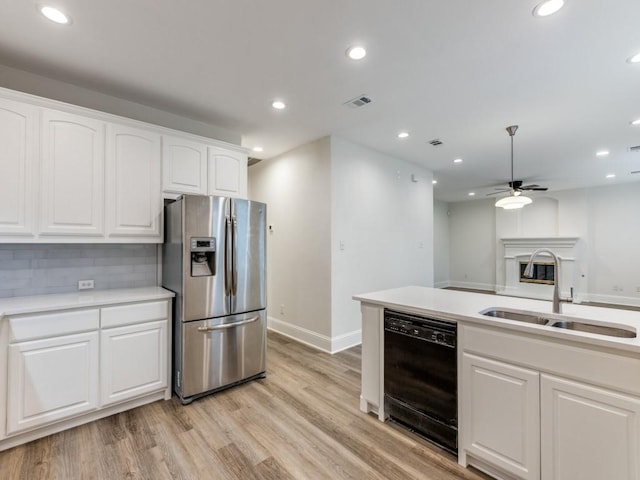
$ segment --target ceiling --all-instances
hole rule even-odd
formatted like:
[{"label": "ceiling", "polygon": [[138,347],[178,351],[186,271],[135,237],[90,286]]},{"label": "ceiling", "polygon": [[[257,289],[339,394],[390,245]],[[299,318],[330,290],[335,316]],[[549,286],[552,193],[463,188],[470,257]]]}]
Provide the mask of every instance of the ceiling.
[{"label": "ceiling", "polygon": [[[631,126],[629,121],[640,118],[640,64],[627,64],[626,59],[640,51],[639,0],[566,0],[566,6],[553,16],[538,19],[531,12],[539,0],[315,0],[188,0],[113,0],[107,1],[61,0],[53,2],[73,18],[70,27],[53,24],[39,14],[35,1],[7,0],[0,1],[0,63],[240,132],[244,147],[263,146],[264,152],[253,156],[267,159],[329,133],[432,169],[437,180],[435,197],[445,201],[465,200],[473,190],[477,199],[509,180],[509,137],[504,128],[515,123],[520,127],[515,137],[515,178],[555,190],[640,180],[640,153],[630,153],[628,148],[640,144],[640,126]],[[369,54],[361,61],[348,60],[344,51],[353,44],[363,44]],[[372,98],[372,103],[355,110],[342,104],[363,93]],[[279,97],[289,105],[283,112],[271,109],[270,102]],[[438,137],[444,145],[434,148],[427,142]],[[404,130],[411,135],[402,141],[395,135]],[[602,148],[611,151],[607,157],[595,157]],[[454,166],[455,157],[464,161]]]}]

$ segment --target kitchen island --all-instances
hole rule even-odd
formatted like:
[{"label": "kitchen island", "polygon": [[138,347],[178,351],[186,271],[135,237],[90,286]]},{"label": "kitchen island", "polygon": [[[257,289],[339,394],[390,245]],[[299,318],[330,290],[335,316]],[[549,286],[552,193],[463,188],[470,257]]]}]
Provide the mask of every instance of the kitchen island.
[{"label": "kitchen island", "polygon": [[[384,387],[384,308],[457,323],[458,439],[458,461],[462,466],[473,465],[498,478],[539,479],[640,479],[640,340],[635,334],[640,328],[640,312],[571,304],[564,305],[563,314],[553,314],[551,302],[413,286],[353,296],[361,303],[363,323],[361,411],[376,412],[380,420],[386,421]],[[567,326],[567,320],[590,325],[616,327],[632,337],[611,336],[550,326],[555,323]],[[535,316],[550,320],[549,324],[539,324],[482,315],[489,310],[523,313],[535,312]]]}]

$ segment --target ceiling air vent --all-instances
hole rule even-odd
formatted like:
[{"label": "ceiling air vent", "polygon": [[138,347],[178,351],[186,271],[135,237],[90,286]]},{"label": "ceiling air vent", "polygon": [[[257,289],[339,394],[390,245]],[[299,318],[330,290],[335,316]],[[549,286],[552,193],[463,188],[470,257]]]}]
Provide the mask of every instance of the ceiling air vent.
[{"label": "ceiling air vent", "polygon": [[640,152],[640,145],[636,146],[629,147],[629,151],[632,152],[636,152],[636,153]]},{"label": "ceiling air vent", "polygon": [[428,142],[428,143],[435,147],[439,147],[439,146],[443,145],[443,142],[439,139],[435,139]]},{"label": "ceiling air vent", "polygon": [[372,102],[371,98],[364,94],[361,95],[348,101],[343,104],[344,105],[351,108],[358,108],[366,105]]},{"label": "ceiling air vent", "polygon": [[636,171],[631,171],[630,174],[640,174],[640,170]]}]

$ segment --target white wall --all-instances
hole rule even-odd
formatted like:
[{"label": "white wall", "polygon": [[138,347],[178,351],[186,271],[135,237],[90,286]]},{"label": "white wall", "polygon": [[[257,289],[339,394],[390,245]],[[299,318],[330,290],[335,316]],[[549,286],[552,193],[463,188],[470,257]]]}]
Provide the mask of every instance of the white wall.
[{"label": "white wall", "polygon": [[4,65],[0,65],[0,87],[7,88],[84,107],[182,131],[236,144],[240,144],[241,138],[240,134],[208,123],[202,122],[137,103],[42,76],[9,67]]},{"label": "white wall", "polygon": [[[333,351],[360,343],[361,327],[360,304],[351,298],[355,294],[410,285],[433,286],[433,224],[432,173],[426,169],[333,136],[331,142],[332,220],[331,224],[332,276],[332,321]],[[412,181],[411,174],[417,181]]]},{"label": "white wall", "polygon": [[[507,211],[495,208],[492,201],[487,200],[449,204],[451,215],[449,224],[451,239],[450,262],[450,284],[458,286],[467,286],[492,283],[484,264],[478,262],[477,255],[484,255],[489,250],[495,258],[494,276],[492,289],[503,280],[503,254],[500,238],[510,237],[561,236],[580,238],[581,258],[578,266],[580,275],[576,289],[583,301],[640,305],[640,250],[636,246],[640,237],[640,216],[637,211],[640,204],[640,182],[555,192],[549,192],[544,196],[535,196],[533,204],[517,211]],[[496,227],[492,230],[483,227],[492,223]]]},{"label": "white wall", "polygon": [[331,333],[331,232],[330,139],[326,137],[293,150],[278,157],[259,163],[249,168],[249,198],[267,203],[267,223],[274,228],[267,236],[267,286],[269,327],[311,344],[329,349]]},{"label": "white wall", "polygon": [[434,226],[434,286],[440,288],[449,286],[450,274],[450,268],[449,264],[450,256],[449,212],[449,205],[445,202],[434,200],[434,219],[433,217]]},{"label": "white wall", "polygon": [[484,290],[494,290],[496,281],[495,277],[496,271],[495,223],[494,200],[488,199],[483,199],[478,201],[449,203],[450,269],[450,282],[451,286]]}]

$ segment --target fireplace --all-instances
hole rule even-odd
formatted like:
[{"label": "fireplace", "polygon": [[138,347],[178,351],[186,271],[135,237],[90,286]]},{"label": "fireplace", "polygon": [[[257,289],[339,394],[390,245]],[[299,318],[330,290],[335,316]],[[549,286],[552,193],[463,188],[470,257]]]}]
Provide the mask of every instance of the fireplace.
[{"label": "fireplace", "polygon": [[[571,286],[578,290],[579,282],[579,263],[580,251],[579,237],[520,237],[516,238],[502,238],[501,242],[504,249],[503,261],[498,263],[497,268],[503,268],[502,272],[498,271],[496,293],[506,295],[549,300],[552,298],[554,281],[559,278],[562,296],[569,296]],[[533,252],[539,248],[548,248],[557,255],[559,262],[558,271],[555,271],[554,264],[550,257],[543,254],[536,258],[533,279],[528,279],[523,276],[524,269],[529,261]]]}]

